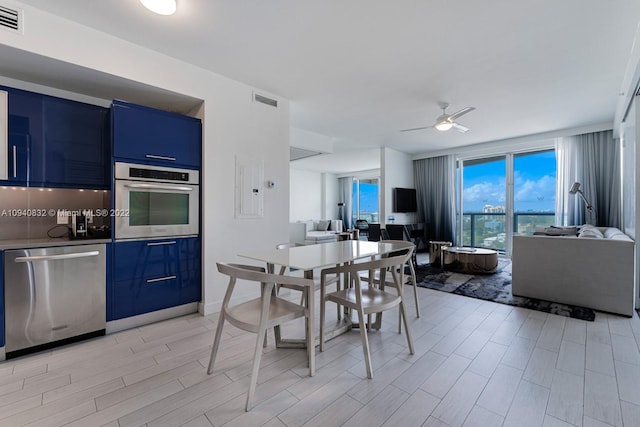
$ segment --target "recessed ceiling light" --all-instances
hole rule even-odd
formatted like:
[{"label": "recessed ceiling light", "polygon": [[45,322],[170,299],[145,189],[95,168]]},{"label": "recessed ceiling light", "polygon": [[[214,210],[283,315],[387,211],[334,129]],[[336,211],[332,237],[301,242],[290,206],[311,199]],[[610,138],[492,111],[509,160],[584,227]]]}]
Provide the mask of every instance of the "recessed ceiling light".
[{"label": "recessed ceiling light", "polygon": [[163,15],[173,15],[176,11],[176,0],[140,0],[141,3],[148,9],[158,14]]}]

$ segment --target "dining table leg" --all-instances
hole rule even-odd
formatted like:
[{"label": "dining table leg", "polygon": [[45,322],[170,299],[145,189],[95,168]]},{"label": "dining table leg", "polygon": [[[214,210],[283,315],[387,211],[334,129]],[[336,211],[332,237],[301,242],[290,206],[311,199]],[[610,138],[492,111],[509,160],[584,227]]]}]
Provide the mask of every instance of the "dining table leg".
[{"label": "dining table leg", "polygon": [[[310,376],[315,375],[315,301],[315,288],[312,286],[306,291],[308,316],[305,321],[307,340],[307,348],[309,363]],[[303,272],[305,277],[306,278],[313,280],[313,270]]]}]

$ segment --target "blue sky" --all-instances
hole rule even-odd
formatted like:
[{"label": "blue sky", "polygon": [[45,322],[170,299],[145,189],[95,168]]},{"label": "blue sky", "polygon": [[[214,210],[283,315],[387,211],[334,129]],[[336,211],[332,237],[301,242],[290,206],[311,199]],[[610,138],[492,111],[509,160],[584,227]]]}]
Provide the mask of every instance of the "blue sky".
[{"label": "blue sky", "polygon": [[[555,211],[555,192],[556,172],[555,151],[551,150],[535,154],[516,156],[514,160],[514,184],[515,212],[536,211]],[[484,205],[505,206],[505,180],[506,162],[504,158],[498,160],[465,167],[463,179],[464,187],[463,191],[464,207],[464,212],[481,212]]]}]

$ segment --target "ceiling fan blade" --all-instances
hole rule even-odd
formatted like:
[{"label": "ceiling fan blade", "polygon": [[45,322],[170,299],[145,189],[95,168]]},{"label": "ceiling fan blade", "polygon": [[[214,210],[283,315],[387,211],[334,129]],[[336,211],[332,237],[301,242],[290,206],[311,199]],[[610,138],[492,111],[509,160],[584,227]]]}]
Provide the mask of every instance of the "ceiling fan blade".
[{"label": "ceiling fan blade", "polygon": [[450,115],[449,116],[449,120],[454,120],[462,116],[463,115],[475,110],[475,107],[466,107]]},{"label": "ceiling fan blade", "polygon": [[432,128],[433,128],[433,124],[432,126],[430,126],[414,128],[400,130],[400,132],[405,132],[421,130]]},{"label": "ceiling fan blade", "polygon": [[454,122],[453,124],[453,128],[454,128],[458,131],[462,133],[466,133],[470,129],[466,127]]}]

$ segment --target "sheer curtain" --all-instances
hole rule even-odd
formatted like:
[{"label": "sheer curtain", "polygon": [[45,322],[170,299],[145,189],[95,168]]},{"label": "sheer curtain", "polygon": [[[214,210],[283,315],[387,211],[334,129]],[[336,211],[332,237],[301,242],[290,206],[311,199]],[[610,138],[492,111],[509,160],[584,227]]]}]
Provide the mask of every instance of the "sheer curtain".
[{"label": "sheer curtain", "polygon": [[414,160],[414,180],[417,192],[418,208],[418,221],[426,223],[429,239],[436,240],[455,241],[455,161],[452,155]]},{"label": "sheer curtain", "polygon": [[[556,142],[557,168],[556,203],[556,219],[557,225],[580,225],[586,223],[591,223],[598,226],[610,226],[619,228],[621,224],[620,181],[620,155],[619,144],[613,138],[612,131],[602,131],[593,133],[561,138]],[[585,204],[579,195],[568,194],[570,189],[574,182],[579,182],[584,195],[593,207],[593,212],[590,216],[585,208]]]},{"label": "sheer curtain", "polygon": [[342,207],[343,219],[343,229],[353,229],[351,220],[352,214],[353,183],[353,176],[348,177],[343,177],[338,179],[338,183],[339,191],[338,197],[339,203],[344,203],[344,206]]}]

